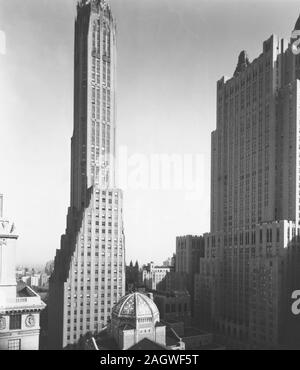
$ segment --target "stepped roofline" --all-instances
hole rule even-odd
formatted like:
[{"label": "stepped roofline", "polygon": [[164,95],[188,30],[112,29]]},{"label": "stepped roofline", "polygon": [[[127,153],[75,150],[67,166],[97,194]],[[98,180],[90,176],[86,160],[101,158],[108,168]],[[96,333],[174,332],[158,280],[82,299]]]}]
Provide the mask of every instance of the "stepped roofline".
[{"label": "stepped roofline", "polygon": [[300,14],[296,22],[294,29],[294,32],[296,30],[300,30]]}]

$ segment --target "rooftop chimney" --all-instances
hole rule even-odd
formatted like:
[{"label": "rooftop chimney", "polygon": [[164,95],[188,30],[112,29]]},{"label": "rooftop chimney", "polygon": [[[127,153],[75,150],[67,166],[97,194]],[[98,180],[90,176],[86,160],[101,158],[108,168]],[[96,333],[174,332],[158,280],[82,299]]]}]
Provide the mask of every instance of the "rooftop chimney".
[{"label": "rooftop chimney", "polygon": [[3,196],[4,195],[0,194],[0,219],[4,218],[3,217]]}]

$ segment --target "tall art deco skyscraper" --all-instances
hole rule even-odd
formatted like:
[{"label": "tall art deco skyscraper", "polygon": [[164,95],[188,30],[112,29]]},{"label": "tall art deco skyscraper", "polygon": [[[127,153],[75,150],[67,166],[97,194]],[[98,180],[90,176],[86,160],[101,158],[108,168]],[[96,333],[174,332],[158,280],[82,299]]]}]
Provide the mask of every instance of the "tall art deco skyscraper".
[{"label": "tall art deco skyscraper", "polygon": [[105,327],[110,317],[112,307],[125,293],[125,252],[122,210],[122,191],[115,187],[115,155],[116,115],[115,110],[116,52],[116,24],[108,4],[103,0],[82,0],[77,6],[77,16],[75,24],[74,95],[74,129],[71,145],[71,203],[68,211],[66,232],[61,239],[61,249],[56,252],[54,272],[50,281],[49,308],[49,348],[61,348],[79,341],[81,335],[99,330]]},{"label": "tall art deco skyscraper", "polygon": [[[299,289],[300,253],[300,83],[300,57],[293,48],[294,40],[289,41],[273,35],[263,43],[262,53],[251,62],[245,52],[241,52],[234,75],[230,78],[221,78],[217,84],[217,129],[212,133],[211,192],[211,232],[205,235],[205,258],[201,259],[200,272],[195,285],[198,315],[217,332],[230,339],[233,344],[258,348],[276,348],[291,341],[294,326],[290,310],[292,289]],[[300,17],[294,29],[300,31]]]}]

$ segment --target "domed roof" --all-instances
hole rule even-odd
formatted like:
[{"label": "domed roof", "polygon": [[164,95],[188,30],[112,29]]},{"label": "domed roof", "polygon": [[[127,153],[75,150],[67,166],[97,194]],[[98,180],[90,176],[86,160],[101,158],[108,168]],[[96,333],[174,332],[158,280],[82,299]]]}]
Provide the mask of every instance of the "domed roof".
[{"label": "domed roof", "polygon": [[129,318],[134,319],[143,318],[147,318],[151,317],[155,321],[159,321],[159,311],[155,303],[149,297],[144,294],[138,292],[134,292],[129,294],[125,296],[116,304],[112,310],[112,315],[121,318]]}]

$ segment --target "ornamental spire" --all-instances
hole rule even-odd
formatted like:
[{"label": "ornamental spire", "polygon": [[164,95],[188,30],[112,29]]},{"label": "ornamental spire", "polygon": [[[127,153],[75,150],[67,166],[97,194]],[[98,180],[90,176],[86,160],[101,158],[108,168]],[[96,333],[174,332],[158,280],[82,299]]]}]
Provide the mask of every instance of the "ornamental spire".
[{"label": "ornamental spire", "polygon": [[238,59],[238,63],[236,69],[234,73],[234,76],[236,76],[241,72],[245,70],[250,63],[249,60],[247,53],[243,50],[240,54]]},{"label": "ornamental spire", "polygon": [[83,6],[87,4],[93,4],[97,5],[106,6],[107,4],[107,0],[80,0],[79,5]]}]

